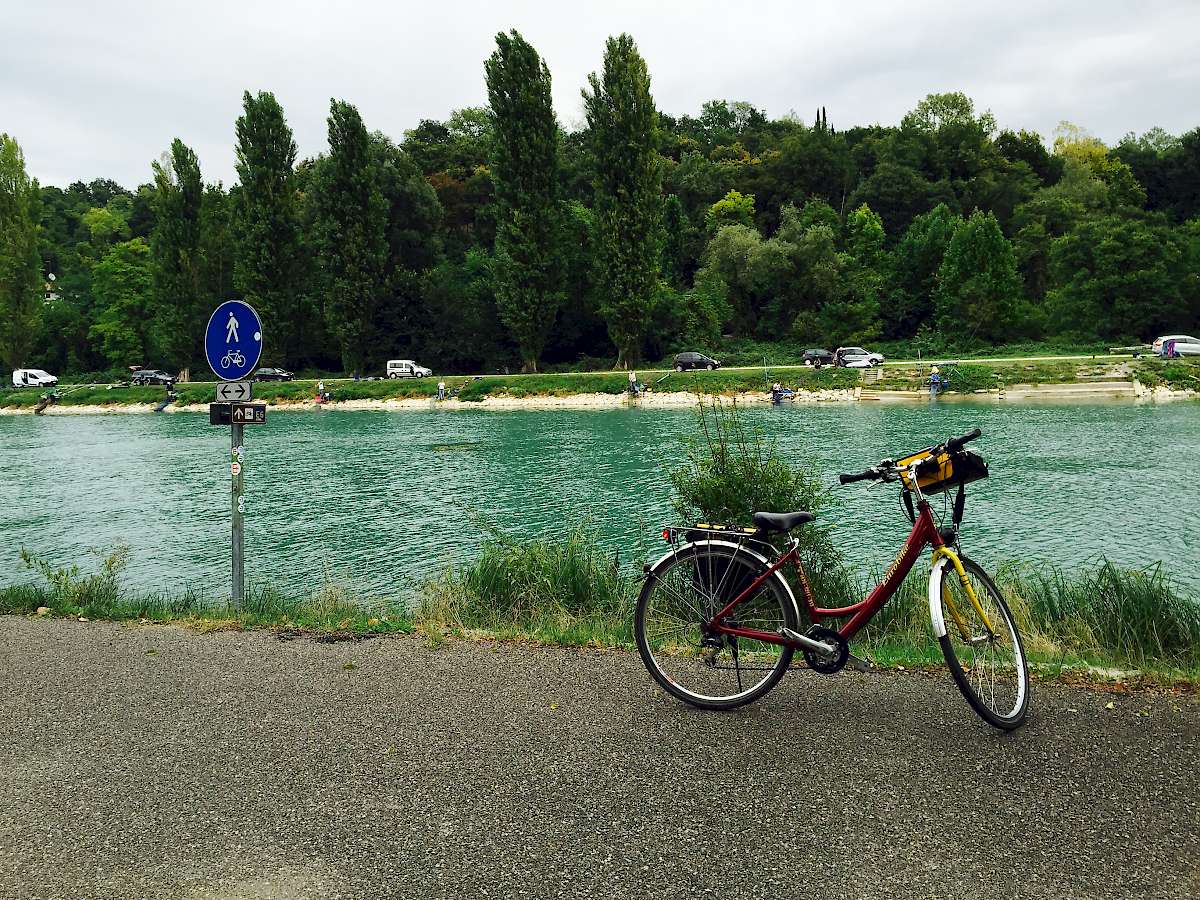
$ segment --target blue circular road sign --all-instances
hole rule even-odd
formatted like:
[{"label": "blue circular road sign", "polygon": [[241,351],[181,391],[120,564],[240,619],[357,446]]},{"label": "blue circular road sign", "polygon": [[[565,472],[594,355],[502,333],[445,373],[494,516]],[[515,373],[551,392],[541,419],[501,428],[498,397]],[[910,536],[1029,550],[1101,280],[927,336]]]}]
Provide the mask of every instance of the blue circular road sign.
[{"label": "blue circular road sign", "polygon": [[225,301],[216,308],[209,320],[205,335],[205,352],[210,367],[219,379],[229,381],[241,380],[251,374],[257,367],[262,353],[263,340],[261,320],[255,310],[243,301]]}]

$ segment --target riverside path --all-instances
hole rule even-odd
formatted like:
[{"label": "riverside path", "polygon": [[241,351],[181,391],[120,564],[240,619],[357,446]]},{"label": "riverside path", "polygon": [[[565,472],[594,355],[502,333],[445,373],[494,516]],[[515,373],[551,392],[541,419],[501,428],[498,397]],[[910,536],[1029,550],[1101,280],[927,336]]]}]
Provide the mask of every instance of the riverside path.
[{"label": "riverside path", "polygon": [[450,642],[433,649],[415,636],[329,644],[265,632],[199,634],[180,628],[4,617],[0,628],[0,897],[792,897],[1183,897],[1200,895],[1200,702],[1166,694],[1119,694],[1039,685],[1027,727],[1005,736],[982,726],[945,677],[880,672],[824,678],[797,671],[762,703],[731,714],[702,713],[674,703],[654,689],[634,654]]}]

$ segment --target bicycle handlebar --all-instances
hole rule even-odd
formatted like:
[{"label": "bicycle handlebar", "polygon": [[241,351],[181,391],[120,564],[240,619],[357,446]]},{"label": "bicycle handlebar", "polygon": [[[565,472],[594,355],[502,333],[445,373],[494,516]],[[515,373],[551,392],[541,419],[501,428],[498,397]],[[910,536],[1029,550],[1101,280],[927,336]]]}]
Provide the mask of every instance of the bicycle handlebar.
[{"label": "bicycle handlebar", "polygon": [[947,440],[945,444],[945,449],[950,452],[957,451],[968,442],[980,437],[982,433],[980,428],[976,427],[972,431],[958,437]]},{"label": "bicycle handlebar", "polygon": [[880,474],[877,469],[873,467],[856,474],[848,474],[844,473],[839,475],[839,480],[842,485],[864,480],[873,480],[879,478]]},{"label": "bicycle handlebar", "polygon": [[[878,465],[855,474],[844,473],[839,475],[839,483],[843,485],[865,480],[894,480],[897,474],[896,466],[892,460],[884,460]],[[981,436],[982,430],[977,427],[971,431],[958,437],[948,439],[942,446],[945,451],[951,453],[957,452],[967,443]],[[935,459],[931,457],[917,464],[920,471],[927,471],[937,469],[939,465]],[[930,449],[937,451],[936,447]]]}]

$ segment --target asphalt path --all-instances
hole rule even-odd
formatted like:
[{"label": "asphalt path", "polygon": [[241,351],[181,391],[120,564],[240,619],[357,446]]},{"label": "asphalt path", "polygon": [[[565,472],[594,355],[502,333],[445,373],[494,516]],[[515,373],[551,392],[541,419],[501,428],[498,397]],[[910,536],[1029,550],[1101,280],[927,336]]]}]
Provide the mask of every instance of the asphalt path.
[{"label": "asphalt path", "polygon": [[416,636],[329,643],[262,632],[199,635],[181,628],[4,618],[0,622],[0,892],[5,897],[822,897],[1195,897],[1200,895],[1200,702],[1166,694],[1115,695],[1077,688],[1038,686],[1027,727],[1002,735],[979,722],[944,675],[791,673],[765,701],[732,714],[703,713],[678,704],[655,689],[634,654],[450,642],[433,649]]}]

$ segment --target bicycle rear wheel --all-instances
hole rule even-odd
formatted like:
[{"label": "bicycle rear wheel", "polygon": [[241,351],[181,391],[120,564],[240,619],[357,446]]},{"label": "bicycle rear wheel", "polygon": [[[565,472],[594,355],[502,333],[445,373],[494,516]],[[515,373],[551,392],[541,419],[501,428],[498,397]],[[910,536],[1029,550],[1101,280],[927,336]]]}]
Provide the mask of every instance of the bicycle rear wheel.
[{"label": "bicycle rear wheel", "polygon": [[1021,725],[1026,716],[1029,698],[1029,685],[1027,661],[1016,623],[999,590],[979,565],[965,557],[960,557],[964,570],[986,618],[986,623],[967,594],[958,573],[952,565],[942,566],[939,595],[946,632],[939,641],[950,672],[961,692],[977,714],[994,727],[1009,731]]},{"label": "bicycle rear wheel", "polygon": [[[696,707],[708,709],[731,709],[760,699],[783,677],[794,655],[791,648],[763,641],[706,633],[704,623],[754,582],[767,568],[764,558],[729,544],[701,542],[690,544],[662,558],[649,572],[635,610],[635,634],[639,653],[650,674],[667,693]],[[770,633],[797,628],[798,614],[791,596],[778,576],[770,577],[735,608],[726,621],[742,627]]]}]

